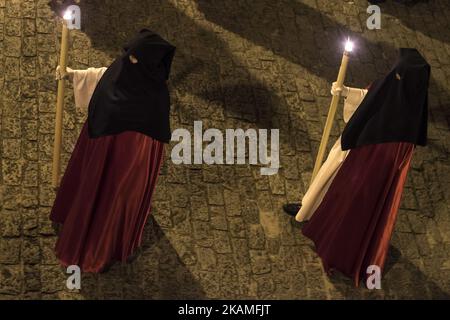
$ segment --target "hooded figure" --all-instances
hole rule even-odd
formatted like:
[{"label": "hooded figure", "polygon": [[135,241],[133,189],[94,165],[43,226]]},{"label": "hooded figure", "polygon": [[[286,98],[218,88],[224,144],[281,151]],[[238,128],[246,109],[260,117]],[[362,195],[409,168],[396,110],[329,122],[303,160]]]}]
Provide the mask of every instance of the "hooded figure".
[{"label": "hooded figure", "polygon": [[342,150],[347,150],[366,145],[391,142],[409,142],[417,145],[426,146],[427,136],[428,92],[430,66],[416,49],[401,48],[397,62],[385,78],[374,82],[364,99],[346,126],[342,134]]},{"label": "hooded figure", "polygon": [[430,66],[416,49],[400,49],[399,59],[385,78],[373,83],[361,103],[347,123],[341,138],[342,151],[349,151],[317,208],[309,221],[302,230],[303,234],[312,240],[327,272],[338,271],[354,279],[357,286],[361,278],[372,272],[367,267],[374,265],[383,269],[400,202],[403,189],[415,145],[426,145],[427,135],[427,107]]},{"label": "hooded figure", "polygon": [[[106,135],[118,133],[129,130],[140,132],[167,144],[171,137],[169,120],[170,104],[169,94],[166,82],[168,79],[175,48],[158,35],[144,28],[137,37],[125,45],[123,55],[114,61],[101,78],[93,94],[89,104],[88,125],[89,137],[94,138]],[[130,55],[136,58],[139,63],[134,63],[128,59]]]},{"label": "hooded figure", "polygon": [[63,265],[77,265],[85,272],[101,272],[114,261],[127,261],[140,245],[144,226],[150,211],[151,199],[162,162],[164,150],[164,144],[170,140],[169,112],[170,108],[169,94],[166,82],[168,78],[175,48],[155,33],[144,29],[123,48],[124,52],[107,68],[90,68],[86,70],[76,70],[68,69],[69,76],[73,77],[74,94],[76,107],[82,109],[88,108],[88,118],[83,127],[62,179],[50,216],[52,221],[62,225],[56,245],[56,255]]}]

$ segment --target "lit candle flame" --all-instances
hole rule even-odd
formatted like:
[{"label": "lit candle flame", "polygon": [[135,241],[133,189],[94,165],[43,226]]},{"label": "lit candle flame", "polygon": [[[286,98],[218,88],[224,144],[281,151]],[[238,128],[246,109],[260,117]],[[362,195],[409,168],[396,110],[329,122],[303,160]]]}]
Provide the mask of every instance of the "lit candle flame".
[{"label": "lit candle flame", "polygon": [[348,52],[352,52],[354,44],[353,43],[350,39],[349,37],[345,45],[345,51]]},{"label": "lit candle flame", "polygon": [[73,15],[71,10],[66,10],[63,17],[64,20],[71,20],[73,19]]}]

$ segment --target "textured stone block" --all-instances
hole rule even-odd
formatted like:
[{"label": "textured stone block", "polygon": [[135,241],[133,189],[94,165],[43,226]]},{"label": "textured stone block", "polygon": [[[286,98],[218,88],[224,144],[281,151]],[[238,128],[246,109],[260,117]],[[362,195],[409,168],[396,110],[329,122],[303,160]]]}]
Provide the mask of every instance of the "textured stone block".
[{"label": "textured stone block", "polygon": [[10,36],[5,36],[4,40],[4,52],[5,56],[14,57],[20,57],[21,53],[21,39],[20,37]]},{"label": "textured stone block", "polygon": [[0,293],[12,295],[16,295],[20,293],[22,287],[23,277],[20,265],[16,265],[8,266],[2,265],[4,266],[0,266]]},{"label": "textured stone block", "polygon": [[37,187],[38,185],[38,163],[35,161],[27,161],[24,166],[24,168],[23,185],[27,187]]},{"label": "textured stone block", "polygon": [[31,18],[29,19],[22,19],[22,25],[23,35],[26,36],[34,36],[36,32],[36,20],[35,20]]},{"label": "textured stone block", "polygon": [[246,236],[245,226],[244,221],[242,218],[238,217],[229,217],[227,218],[228,220],[230,233],[232,237],[241,238],[245,238]]},{"label": "textured stone block", "polygon": [[196,242],[198,244],[205,247],[210,247],[212,246],[214,241],[213,240],[211,234],[211,229],[209,223],[202,221],[193,221],[192,225],[193,227],[193,235]]},{"label": "textured stone block", "polygon": [[9,100],[13,100],[18,101],[20,98],[20,81],[18,80],[8,80],[10,81],[5,81],[3,89],[3,93],[5,98]]},{"label": "textured stone block", "polygon": [[38,239],[34,238],[25,238],[22,242],[21,253],[22,251],[22,259],[24,263],[29,264],[37,264],[40,262],[41,258],[41,250],[40,248]]},{"label": "textured stone block", "polygon": [[20,124],[20,120],[19,118],[7,117],[3,117],[2,120],[2,127],[1,125],[2,132],[2,136],[5,138],[20,138],[21,129]]},{"label": "textured stone block", "polygon": [[51,53],[56,52],[56,41],[57,41],[56,37],[52,34],[44,34],[38,33],[36,38],[37,42],[37,50],[40,52],[44,52]]},{"label": "textured stone block", "polygon": [[55,112],[56,97],[56,93],[52,92],[39,92],[38,95],[38,101],[39,111],[42,112]]},{"label": "textured stone block", "polygon": [[[33,98],[29,99],[27,99],[22,102],[20,107],[21,109],[21,114],[24,119],[32,119],[37,120],[38,118],[38,106],[37,99]],[[34,140],[38,139],[37,138],[36,136],[33,140]],[[37,121],[36,124],[37,126]]]},{"label": "textured stone block", "polygon": [[22,227],[23,233],[26,236],[34,237],[37,236],[37,230],[39,225],[38,214],[37,210],[33,208],[24,208],[21,213],[22,217],[23,223]]},{"label": "textured stone block", "polygon": [[219,206],[210,206],[209,208],[211,220],[211,226],[216,229],[221,230],[227,230],[228,226],[224,208]]},{"label": "textured stone block", "polygon": [[250,250],[250,259],[253,273],[258,275],[261,274],[265,274],[270,272],[271,270],[271,264],[269,259],[267,255],[264,251],[254,250]]},{"label": "textured stone block", "polygon": [[198,260],[200,269],[203,270],[207,270],[211,271],[215,270],[217,259],[216,255],[212,249],[208,248],[201,247],[197,247],[196,249],[196,253]]},{"label": "textured stone block", "polygon": [[264,249],[265,243],[265,236],[263,228],[259,225],[258,224],[256,225],[249,225],[248,237],[249,243],[249,248],[254,249]]},{"label": "textured stone block", "polygon": [[36,67],[37,61],[36,57],[22,57],[20,61],[20,76],[24,78],[25,77],[32,77],[32,78],[36,76]]},{"label": "textured stone block", "polygon": [[9,17],[20,17],[21,3],[21,1],[19,0],[8,0],[8,6],[6,6],[6,16]]},{"label": "textured stone block", "polygon": [[10,36],[15,36],[20,37],[22,34],[22,20],[18,18],[8,18],[6,19],[5,20],[5,35]]},{"label": "textured stone block", "polygon": [[[55,230],[53,227],[52,222],[50,219],[50,208],[46,207],[39,207],[38,210],[39,229],[39,233],[44,236],[53,235],[55,234]],[[44,261],[45,259],[45,252],[44,254]]]},{"label": "textured stone block", "polygon": [[[41,262],[42,264],[47,265],[57,265],[58,261],[55,255],[55,247],[57,238],[52,236],[50,237],[42,237],[40,240],[41,258],[42,256]],[[49,217],[46,218],[49,220]]]},{"label": "textured stone block", "polygon": [[22,242],[20,238],[14,239],[2,238],[4,239],[0,239],[0,264],[20,264],[21,242]]},{"label": "textured stone block", "polygon": [[51,207],[53,204],[55,193],[51,186],[49,185],[40,185],[39,188],[39,205],[44,206]]},{"label": "textured stone block", "polygon": [[37,160],[38,158],[38,145],[36,141],[25,141],[22,143],[23,157],[27,160]]},{"label": "textured stone block", "polygon": [[240,216],[241,214],[240,200],[240,196],[238,192],[229,190],[227,189],[223,189],[223,201],[225,205],[226,211],[227,216]]},{"label": "textured stone block", "polygon": [[37,52],[37,42],[36,37],[32,36],[27,36],[23,38],[22,47],[22,55],[25,57],[32,57],[36,56]]},{"label": "textured stone block", "polygon": [[19,79],[20,61],[20,59],[16,57],[6,57],[5,60],[5,66],[3,74],[6,80],[15,80]]},{"label": "textured stone block", "polygon": [[39,133],[50,134],[54,132],[54,121],[55,115],[51,113],[41,113],[39,116]]},{"label": "textured stone block", "polygon": [[208,205],[205,198],[203,197],[197,196],[193,196],[190,198],[190,202],[192,213],[192,217],[194,220],[209,221],[209,218]]},{"label": "textured stone block", "polygon": [[18,161],[11,159],[3,159],[2,162],[2,170],[3,180],[6,185],[20,185],[21,183],[23,169],[23,165],[22,161]]},{"label": "textured stone block", "polygon": [[208,203],[208,204],[213,205],[224,205],[224,199],[223,190],[221,185],[209,184],[207,185]]},{"label": "textured stone block", "polygon": [[2,149],[3,153],[3,157],[9,159],[18,159],[20,158],[21,150],[21,140],[19,139],[4,139],[3,142]]},{"label": "textured stone block", "polygon": [[66,287],[65,283],[66,279],[62,269],[60,266],[54,266],[42,265],[40,270],[42,287],[41,290],[44,293],[54,293],[65,289]]},{"label": "textured stone block", "polygon": [[28,208],[35,207],[39,205],[39,193],[38,188],[34,187],[28,187],[24,186],[22,189],[21,199],[21,203],[23,207]]},{"label": "textured stone block", "polygon": [[[24,268],[24,291],[27,292],[33,291],[32,292],[41,290],[41,281],[40,267],[35,265],[25,265]],[[37,297],[38,300],[41,297]]]},{"label": "textured stone block", "polygon": [[228,232],[220,230],[214,230],[212,231],[214,242],[214,249],[216,253],[222,253],[220,254],[228,253],[232,253],[232,249],[230,240]]},{"label": "textured stone block", "polygon": [[36,15],[36,1],[34,0],[25,0],[21,1],[21,16],[24,18],[34,18]]}]

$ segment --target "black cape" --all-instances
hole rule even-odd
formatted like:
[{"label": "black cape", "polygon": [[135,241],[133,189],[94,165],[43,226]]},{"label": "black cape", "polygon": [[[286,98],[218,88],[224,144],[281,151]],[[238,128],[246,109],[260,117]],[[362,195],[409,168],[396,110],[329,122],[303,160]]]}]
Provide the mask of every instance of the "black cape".
[{"label": "black cape", "polygon": [[[169,76],[172,61],[176,48],[156,34],[144,28],[139,34],[123,47],[124,53],[111,64],[101,78],[94,91],[88,107],[88,132],[91,139],[107,135],[115,134],[125,131],[137,131],[165,143],[169,142],[171,138],[169,112],[170,114],[170,100],[168,87],[166,82]],[[135,64],[131,63],[129,55],[135,56],[139,61]]]},{"label": "black cape", "polygon": [[341,142],[342,151],[365,145],[392,142],[408,142],[418,145],[426,146],[427,138],[428,100],[428,89],[430,73],[430,66],[416,49],[406,48],[401,48],[397,62],[385,78],[374,82],[363,100],[343,130]]}]

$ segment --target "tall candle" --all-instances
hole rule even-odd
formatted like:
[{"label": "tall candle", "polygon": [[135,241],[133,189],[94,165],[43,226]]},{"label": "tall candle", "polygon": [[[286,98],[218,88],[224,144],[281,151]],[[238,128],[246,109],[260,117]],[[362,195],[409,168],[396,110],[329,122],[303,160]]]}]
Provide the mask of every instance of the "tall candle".
[{"label": "tall candle", "polygon": [[[310,183],[311,184],[316,176],[322,164],[326,148],[334,120],[337,107],[340,97],[340,92],[339,95],[333,95],[330,105],[325,125],[320,144],[313,171]],[[349,60],[350,52],[353,51],[353,44],[349,39],[345,45],[345,49],[343,54],[341,63],[337,79],[337,88],[342,88],[344,83],[345,78],[348,64]]]},{"label": "tall candle", "polygon": [[[63,108],[64,107],[65,79],[58,79],[57,99],[56,108],[55,122],[54,143],[53,156],[52,179],[52,184],[55,189],[59,186],[60,166],[60,160],[62,137]],[[69,30],[67,26],[67,21],[71,19],[71,15],[68,10],[64,15],[62,27],[61,48],[59,62],[60,69],[62,74],[66,74],[66,63],[68,54],[68,50]]]}]

